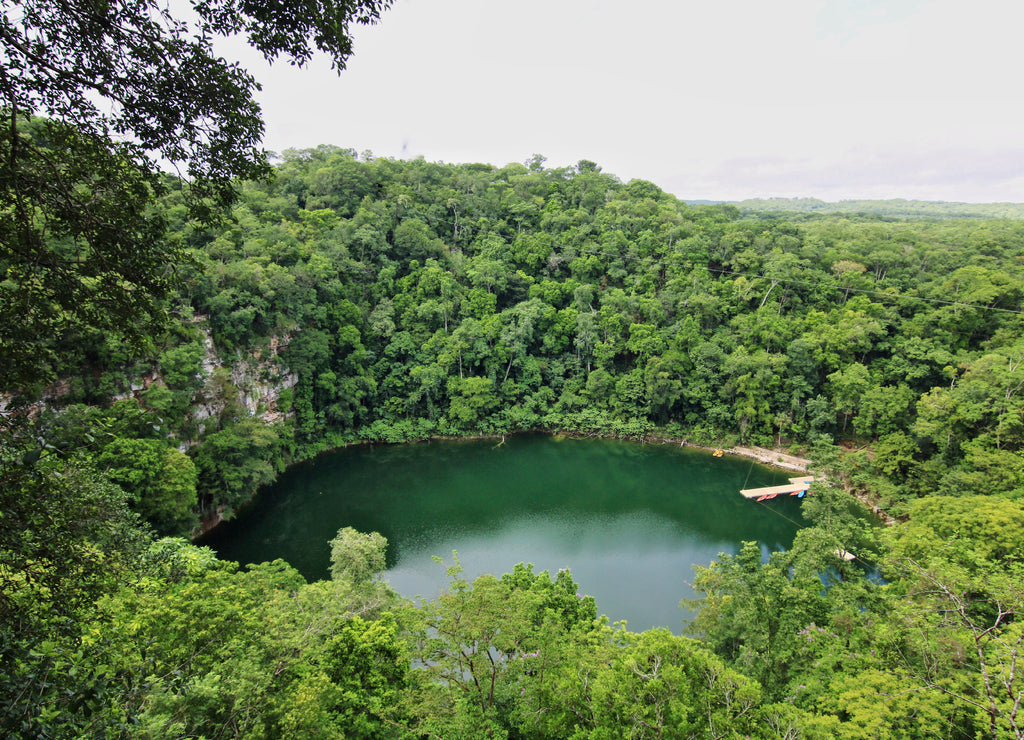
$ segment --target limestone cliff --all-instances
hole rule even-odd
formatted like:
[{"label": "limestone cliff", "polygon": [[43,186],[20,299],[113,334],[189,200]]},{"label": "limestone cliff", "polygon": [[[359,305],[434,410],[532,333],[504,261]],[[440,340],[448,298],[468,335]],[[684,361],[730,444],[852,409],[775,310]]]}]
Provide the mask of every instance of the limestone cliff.
[{"label": "limestone cliff", "polygon": [[[190,322],[199,335],[204,351],[202,360],[195,377],[197,386],[190,403],[192,416],[200,437],[209,425],[206,420],[219,418],[229,404],[249,416],[254,417],[269,425],[280,422],[292,414],[286,403],[282,409],[281,394],[294,387],[299,378],[282,363],[279,353],[288,343],[290,336],[271,336],[267,345],[247,354],[237,353],[232,357],[222,357],[216,349],[204,317],[197,316]],[[110,396],[111,401],[131,399],[140,400],[145,392],[154,386],[164,384],[163,371],[158,363],[143,370],[125,375],[120,383],[122,390]],[[33,416],[49,405],[60,405],[71,402],[75,398],[73,380],[61,379],[45,389],[33,403],[18,406],[18,412]],[[10,413],[12,400],[9,395],[0,395],[0,414]],[[199,439],[181,442],[182,451],[197,443]]]},{"label": "limestone cliff", "polygon": [[[281,394],[295,386],[298,379],[297,375],[284,366],[279,357],[279,350],[287,346],[289,337],[271,337],[268,346],[248,355],[237,354],[229,364],[218,354],[209,332],[203,323],[199,322],[197,326],[202,336],[205,354],[202,364],[203,386],[197,393],[193,403],[193,416],[200,425],[206,419],[219,416],[228,402],[236,401],[251,416],[258,418],[268,424],[278,423],[290,414],[279,409]],[[228,385],[223,382],[223,372],[227,373]]]}]

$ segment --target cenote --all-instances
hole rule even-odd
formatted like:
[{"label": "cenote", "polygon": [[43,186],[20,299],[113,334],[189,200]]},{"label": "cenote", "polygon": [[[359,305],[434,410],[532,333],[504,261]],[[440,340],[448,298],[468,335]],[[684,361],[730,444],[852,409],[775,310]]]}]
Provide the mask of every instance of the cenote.
[{"label": "cenote", "polygon": [[708,565],[720,552],[737,553],[743,540],[757,540],[765,550],[789,548],[801,521],[798,500],[786,497],[762,505],[739,496],[739,488],[786,483],[787,473],[742,459],[671,445],[527,435],[498,439],[346,448],[290,468],[241,515],[217,528],[203,543],[214,548],[222,558],[247,563],[283,558],[312,580],[329,577],[329,541],[342,526],[382,533],[389,541],[387,581],[403,596],[433,598],[444,589],[454,549],[467,577],[508,572],[519,562],[532,563],[537,571],[569,568],[583,593],[595,596],[598,610],[614,621],[625,619],[633,631],[662,625],[678,633],[691,615],[679,608],[680,599],[692,597],[692,565]]}]

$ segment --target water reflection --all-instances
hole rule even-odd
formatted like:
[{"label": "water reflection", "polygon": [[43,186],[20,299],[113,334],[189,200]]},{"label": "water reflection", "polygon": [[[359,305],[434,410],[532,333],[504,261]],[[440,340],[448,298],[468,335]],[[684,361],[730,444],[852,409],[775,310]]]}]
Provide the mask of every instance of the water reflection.
[{"label": "water reflection", "polygon": [[283,557],[310,578],[326,578],[329,558],[327,542],[342,525],[380,533],[389,539],[389,570],[385,578],[403,595],[433,597],[443,589],[452,551],[456,550],[467,577],[508,572],[519,562],[533,563],[537,571],[570,568],[582,591],[595,597],[599,611],[638,630],[663,625],[678,632],[688,615],[678,608],[679,600],[692,597],[692,565],[706,565],[721,552],[736,553],[744,540],[757,540],[766,548],[779,549],[791,546],[799,517],[797,500],[777,499],[768,507],[741,498],[739,488],[785,482],[786,474],[744,461],[673,447],[600,440],[555,440],[547,436],[515,437],[497,449],[491,441],[348,449],[290,469],[253,507],[208,540],[223,557],[249,562]]}]

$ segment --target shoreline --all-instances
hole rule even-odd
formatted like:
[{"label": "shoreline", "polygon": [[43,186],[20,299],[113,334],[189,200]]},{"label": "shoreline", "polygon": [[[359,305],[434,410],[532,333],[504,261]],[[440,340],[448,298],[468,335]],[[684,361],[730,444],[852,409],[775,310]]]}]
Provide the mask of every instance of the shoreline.
[{"label": "shoreline", "polygon": [[755,447],[734,447],[723,451],[727,454],[731,454],[756,460],[764,464],[794,472],[804,473],[808,471],[809,466],[813,465],[814,461],[767,448]]},{"label": "shoreline", "polygon": [[[310,457],[291,462],[286,467],[311,460],[328,453],[350,447],[370,445],[416,444],[426,442],[446,442],[500,440],[497,446],[504,444],[506,437],[524,434],[543,434],[553,437],[584,439],[591,438],[602,438],[646,444],[661,443],[699,450],[711,454],[720,449],[726,454],[753,460],[764,465],[792,472],[805,473],[814,461],[767,448],[742,446],[723,448],[693,443],[684,438],[653,435],[635,438],[612,436],[566,430],[533,429],[506,433],[478,433],[461,436],[437,435],[399,442],[390,442],[378,440],[358,440],[319,451]],[[189,540],[194,543],[203,538],[224,521],[223,511],[213,511],[206,517],[201,517],[197,529],[189,534]],[[879,516],[879,509],[857,496],[860,500]],[[253,502],[259,494],[258,490],[251,499],[240,506],[240,510]]]}]

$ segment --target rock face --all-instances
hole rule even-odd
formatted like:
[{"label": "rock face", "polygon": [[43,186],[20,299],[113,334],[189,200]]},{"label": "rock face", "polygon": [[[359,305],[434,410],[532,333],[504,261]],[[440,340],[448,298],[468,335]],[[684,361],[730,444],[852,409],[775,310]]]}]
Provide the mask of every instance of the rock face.
[{"label": "rock face", "polygon": [[[227,404],[235,404],[249,416],[256,418],[269,425],[282,421],[291,414],[290,409],[280,410],[279,404],[282,393],[297,385],[298,376],[287,368],[279,358],[279,351],[287,346],[290,336],[271,337],[268,346],[249,355],[237,354],[229,364],[218,353],[203,317],[196,317],[192,323],[200,333],[204,349],[204,354],[199,375],[204,384],[192,396],[192,413],[198,429],[202,430],[204,421],[221,415]],[[36,401],[18,409],[18,413],[34,416],[48,405],[61,404],[71,391],[71,382],[63,378],[46,389]],[[155,367],[130,379],[126,390],[111,397],[111,401],[137,399],[151,386],[164,384],[160,366]],[[11,396],[0,394],[0,414],[10,413]],[[181,452],[193,446],[198,440],[181,443]]]},{"label": "rock face", "polygon": [[[255,417],[267,424],[274,424],[284,419],[288,414],[280,411],[278,405],[281,394],[295,386],[298,380],[297,374],[291,372],[279,361],[278,351],[287,346],[289,337],[271,337],[267,351],[258,350],[252,355],[238,355],[229,367],[218,354],[210,335],[203,324],[197,324],[202,335],[205,353],[202,366],[205,385],[197,394],[193,409],[195,420],[200,423],[206,419],[220,415],[229,401],[236,400],[249,416]],[[217,371],[222,369],[227,372],[230,386],[217,381]],[[226,396],[224,392],[236,394],[235,399]]]}]

